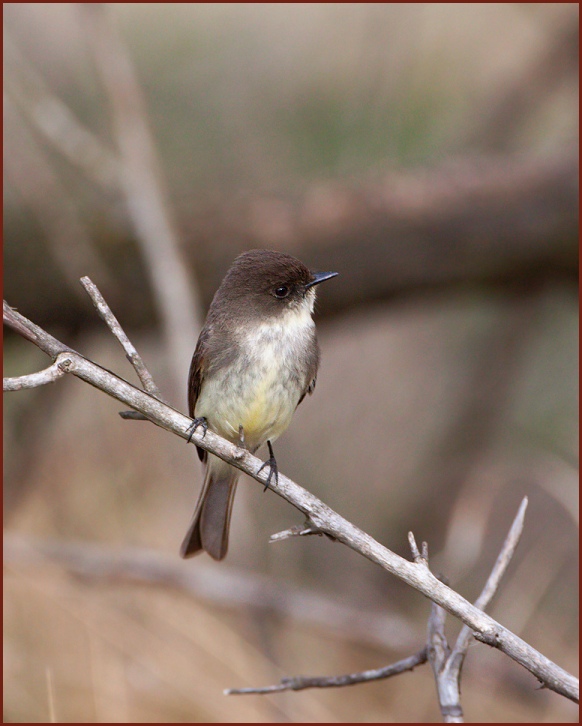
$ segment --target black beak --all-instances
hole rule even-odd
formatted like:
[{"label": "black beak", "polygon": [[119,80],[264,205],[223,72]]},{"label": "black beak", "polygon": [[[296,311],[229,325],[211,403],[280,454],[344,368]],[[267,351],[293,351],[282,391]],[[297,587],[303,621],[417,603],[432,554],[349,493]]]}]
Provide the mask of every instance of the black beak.
[{"label": "black beak", "polygon": [[318,273],[312,273],[313,277],[312,281],[311,281],[305,285],[305,289],[308,289],[322,282],[334,277],[339,274],[336,272],[322,272]]}]

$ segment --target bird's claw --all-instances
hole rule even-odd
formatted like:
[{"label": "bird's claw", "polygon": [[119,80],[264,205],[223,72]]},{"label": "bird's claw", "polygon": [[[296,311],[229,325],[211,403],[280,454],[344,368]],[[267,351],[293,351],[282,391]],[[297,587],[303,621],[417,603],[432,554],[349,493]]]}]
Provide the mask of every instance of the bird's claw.
[{"label": "bird's claw", "polygon": [[279,484],[278,483],[278,469],[272,446],[270,441],[267,441],[270,456],[262,465],[259,469],[257,473],[258,475],[266,466],[270,466],[270,470],[266,481],[264,491],[266,491],[269,487],[272,479],[274,476],[275,485]]},{"label": "bird's claw", "polygon": [[205,417],[201,417],[199,418],[194,418],[192,424],[187,430],[188,436],[187,443],[191,442],[192,438],[198,427],[203,426],[203,438],[205,437],[208,427],[207,421]]}]

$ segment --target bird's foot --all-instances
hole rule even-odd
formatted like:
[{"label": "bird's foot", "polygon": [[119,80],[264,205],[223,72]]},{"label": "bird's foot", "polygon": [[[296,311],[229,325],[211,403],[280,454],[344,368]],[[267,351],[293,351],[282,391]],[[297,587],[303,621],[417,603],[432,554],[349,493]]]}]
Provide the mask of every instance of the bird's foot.
[{"label": "bird's foot", "polygon": [[194,418],[192,424],[187,430],[188,436],[187,443],[191,442],[192,438],[198,427],[203,426],[203,438],[205,437],[208,427],[207,419],[204,416],[199,418]]},{"label": "bird's foot", "polygon": [[239,447],[245,449],[246,447],[244,429],[242,424],[240,425],[239,426],[239,444],[238,442]]},{"label": "bird's foot", "polygon": [[278,469],[275,457],[273,451],[272,446],[270,441],[267,441],[270,456],[262,465],[258,470],[257,474],[261,472],[266,466],[270,466],[270,470],[267,479],[265,483],[265,491],[269,488],[271,481],[273,477],[276,485],[278,484]]}]

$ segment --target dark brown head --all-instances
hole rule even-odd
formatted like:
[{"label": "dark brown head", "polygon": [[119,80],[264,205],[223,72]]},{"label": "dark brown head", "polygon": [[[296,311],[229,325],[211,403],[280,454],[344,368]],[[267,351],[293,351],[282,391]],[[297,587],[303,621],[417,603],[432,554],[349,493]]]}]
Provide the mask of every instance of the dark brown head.
[{"label": "dark brown head", "polygon": [[287,311],[305,308],[312,314],[315,300],[315,285],[339,274],[334,272],[318,273],[312,272],[299,260],[287,254],[276,251],[256,249],[243,253],[236,258],[221,284],[212,303],[213,312],[231,315],[236,318],[264,318],[268,316],[277,316]]}]

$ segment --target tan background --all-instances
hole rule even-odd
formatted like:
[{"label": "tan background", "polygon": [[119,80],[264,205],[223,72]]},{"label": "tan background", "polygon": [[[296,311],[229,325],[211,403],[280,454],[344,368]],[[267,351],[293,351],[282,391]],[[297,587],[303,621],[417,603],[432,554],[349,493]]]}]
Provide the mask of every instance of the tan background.
[{"label": "tan background", "polygon": [[[577,4],[135,4],[115,3],[106,8],[137,74],[159,163],[159,177],[187,271],[203,310],[236,253],[259,245],[288,251],[315,268],[339,270],[341,276],[320,289],[317,319],[323,362],[314,396],[302,404],[276,449],[280,469],[384,544],[408,558],[407,531],[428,542],[432,566],[469,600],[477,598],[523,495],[530,499],[523,540],[490,613],[568,671],[577,669],[577,367]],[[181,563],[177,555],[202,478],[193,448],[144,422],[123,422],[117,404],[79,381],[65,379],[53,386],[5,395],[5,722],[352,722],[440,721],[430,667],[371,685],[267,696],[225,697],[223,688],[273,684],[283,676],[339,674],[383,666],[422,648],[429,604],[423,598],[345,548],[319,537],[268,545],[268,535],[302,521],[296,511],[246,477],[239,483],[228,559],[219,565],[204,557]],[[100,286],[170,401],[184,411],[188,362],[167,347],[144,253],[109,163],[117,154],[109,97],[96,69],[91,33],[95,16],[78,4],[5,4],[5,296],[9,303],[74,348],[134,382],[134,375],[82,292],[77,279],[86,273]],[[468,722],[576,722],[577,707],[553,693],[537,689],[534,677],[508,659],[474,642],[464,666],[462,696]],[[29,343],[5,336],[5,376],[37,370],[47,362]],[[80,129],[89,132],[97,157],[76,139]],[[273,599],[249,593],[259,577]],[[184,330],[184,348],[193,351],[197,332]]]}]

